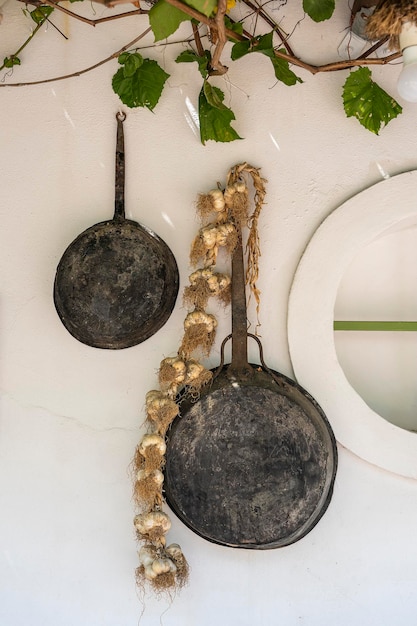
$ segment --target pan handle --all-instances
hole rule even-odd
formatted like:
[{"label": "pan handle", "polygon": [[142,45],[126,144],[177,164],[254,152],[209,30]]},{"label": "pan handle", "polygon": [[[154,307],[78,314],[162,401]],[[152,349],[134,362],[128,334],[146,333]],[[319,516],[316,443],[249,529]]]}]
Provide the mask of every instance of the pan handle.
[{"label": "pan handle", "polygon": [[126,114],[120,111],[116,114],[117,124],[117,137],[116,144],[115,167],[115,210],[113,219],[120,221],[125,219],[125,200],[124,196],[125,190],[125,161],[124,142],[123,123],[126,118]]},{"label": "pan handle", "polygon": [[240,226],[236,225],[237,228],[238,240],[232,255],[232,356],[230,365],[228,369],[228,374],[237,376],[238,378],[250,376],[253,371],[248,362],[247,345],[247,321],[246,290],[242,238],[242,231]]}]

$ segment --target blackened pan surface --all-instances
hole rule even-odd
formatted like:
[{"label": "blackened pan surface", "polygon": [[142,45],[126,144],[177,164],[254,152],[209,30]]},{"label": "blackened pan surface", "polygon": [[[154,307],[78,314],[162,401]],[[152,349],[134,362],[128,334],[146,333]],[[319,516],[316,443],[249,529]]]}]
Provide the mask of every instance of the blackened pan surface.
[{"label": "blackened pan surface", "polygon": [[54,287],[54,300],[57,311],[65,327],[77,340],[94,347],[112,349],[126,348],[142,342],[158,331],[168,319],[174,307],[178,293],[179,281],[177,263],[171,251],[162,239],[144,226],[128,219],[114,219],[94,225],[79,235],[65,251],[57,268]]}]

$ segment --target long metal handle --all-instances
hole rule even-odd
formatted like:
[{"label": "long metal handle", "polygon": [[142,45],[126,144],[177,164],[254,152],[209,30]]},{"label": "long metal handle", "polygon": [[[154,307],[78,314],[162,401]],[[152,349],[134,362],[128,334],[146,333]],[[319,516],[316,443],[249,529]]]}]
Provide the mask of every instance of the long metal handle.
[{"label": "long metal handle", "polygon": [[228,372],[233,375],[243,376],[251,374],[252,370],[248,362],[247,339],[247,313],[246,300],[245,277],[242,240],[242,233],[240,227],[238,230],[238,241],[232,256],[232,357]]},{"label": "long metal handle", "polygon": [[124,196],[125,192],[125,161],[124,142],[123,123],[126,118],[125,114],[121,112],[116,113],[117,125],[117,137],[116,144],[115,167],[115,203],[114,220],[121,220],[125,219],[125,200]]}]

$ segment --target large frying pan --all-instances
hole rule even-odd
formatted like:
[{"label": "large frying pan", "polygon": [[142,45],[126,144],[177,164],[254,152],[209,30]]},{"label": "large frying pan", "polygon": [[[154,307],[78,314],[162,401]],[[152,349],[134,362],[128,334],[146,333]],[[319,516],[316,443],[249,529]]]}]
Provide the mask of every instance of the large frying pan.
[{"label": "large frying pan", "polygon": [[[318,522],[326,510],[331,499],[337,466],[337,450],[334,436],[326,416],[313,398],[293,380],[268,368],[263,361],[262,348],[259,338],[247,334],[246,303],[242,246],[240,241],[232,257],[232,357],[230,365],[223,365],[224,340],[221,351],[221,365],[215,370],[212,386],[194,402],[185,395],[180,404],[180,416],[175,419],[168,434],[164,485],[167,503],[178,517],[197,534],[212,542],[231,547],[258,549],[270,549],[288,545],[304,537]],[[247,336],[259,342],[261,366],[249,364],[247,357]]]},{"label": "large frying pan", "polygon": [[125,219],[124,198],[124,146],[123,123],[126,115],[117,113],[116,171],[115,176],[115,210],[113,219],[96,224],[84,231],[68,246],[57,267],[54,286],[54,303],[60,319],[69,332],[80,342],[97,348],[114,349],[126,348],[143,342],[155,333],[166,323],[175,305],[179,286],[178,270],[175,258],[166,243],[148,228],[134,221]]}]

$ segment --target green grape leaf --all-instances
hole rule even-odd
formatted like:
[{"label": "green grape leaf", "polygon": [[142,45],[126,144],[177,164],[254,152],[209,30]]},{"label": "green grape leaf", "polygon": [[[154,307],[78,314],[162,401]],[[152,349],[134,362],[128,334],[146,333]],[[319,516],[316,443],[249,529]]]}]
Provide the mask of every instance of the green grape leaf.
[{"label": "green grape leaf", "polygon": [[134,75],[136,71],[142,65],[144,60],[142,56],[138,53],[130,53],[126,52],[121,54],[118,58],[119,64],[123,65],[123,73],[125,78],[128,78]]},{"label": "green grape leaf", "polygon": [[128,64],[125,54],[121,57],[125,58],[124,66],[119,69],[113,77],[112,82],[112,86],[114,91],[120,98],[122,102],[130,108],[139,107],[145,107],[152,111],[158,102],[162,92],[165,83],[169,76],[158,64],[155,60],[143,59],[141,63],[132,74],[130,65],[126,76],[125,69]]},{"label": "green grape leaf", "polygon": [[335,7],[335,0],[303,0],[303,7],[304,11],[308,14],[310,18],[316,22],[320,22],[329,19],[333,14]]},{"label": "green grape leaf", "polygon": [[[303,82],[289,67],[289,63],[284,59],[278,58],[275,54],[273,43],[273,31],[268,34],[256,37],[252,39],[234,44],[231,51],[231,56],[232,60],[236,60],[252,52],[260,52],[271,59],[276,79],[291,87],[298,82]],[[282,48],[279,52],[286,52]]]},{"label": "green grape leaf", "polygon": [[152,6],[149,12],[149,22],[153,32],[156,42],[167,38],[176,31],[182,22],[187,20],[191,20],[192,18],[184,12],[169,4],[164,0],[158,0],[158,2]]},{"label": "green grape leaf", "polygon": [[213,14],[218,4],[218,0],[187,0],[186,4],[194,8],[208,17]]},{"label": "green grape leaf", "polygon": [[219,109],[227,109],[226,105],[223,104],[224,96],[223,92],[220,89],[213,86],[207,81],[204,81],[203,88],[204,95],[207,101],[210,106]]},{"label": "green grape leaf", "polygon": [[42,5],[31,11],[30,10],[30,15],[33,20],[38,24],[42,24],[49,16],[53,11],[54,9],[53,7],[46,5]]},{"label": "green grape leaf", "polygon": [[236,60],[244,56],[249,53],[254,52],[260,52],[264,53],[272,51],[273,54],[273,45],[272,41],[273,37],[273,31],[264,35],[258,36],[251,39],[235,43],[232,48],[231,52],[231,56],[232,60]]},{"label": "green grape leaf", "polygon": [[[234,32],[239,35],[243,35],[243,24],[240,22],[234,22],[226,15],[225,14],[224,19],[226,28]],[[232,41],[235,41],[231,36],[227,38]]]},{"label": "green grape leaf", "polygon": [[244,41],[240,41],[234,44],[231,50],[231,57],[233,61],[237,60],[241,58],[247,54],[253,51],[251,48],[251,40],[246,40]]},{"label": "green grape leaf", "polygon": [[402,108],[394,98],[393,98],[372,80],[371,71],[366,67],[362,67],[350,73],[344,85],[343,92],[343,99],[344,109],[347,117],[353,116],[368,130],[378,135],[381,128],[389,123],[390,120],[395,118],[402,112]]},{"label": "green grape leaf", "polygon": [[11,57],[5,57],[3,63],[3,67],[10,68],[11,68],[16,65],[20,65],[21,63],[20,59],[16,56],[14,55],[9,56]]},{"label": "green grape leaf", "polygon": [[[289,67],[289,62],[285,59],[279,58],[274,54],[268,55],[271,59],[272,64],[274,69],[275,77],[286,85],[289,86],[295,85],[297,83],[303,83],[302,79],[295,74]],[[285,52],[285,49],[281,49],[280,52]]]},{"label": "green grape leaf", "polygon": [[176,63],[187,62],[197,62],[199,71],[203,78],[206,78],[208,75],[208,69],[211,59],[211,53],[207,50],[204,51],[204,56],[200,56],[192,50],[190,49],[182,52],[176,59]]},{"label": "green grape leaf", "polygon": [[200,138],[203,145],[209,140],[213,140],[217,142],[229,142],[241,138],[231,126],[231,123],[235,118],[234,112],[223,104],[224,94],[219,88],[212,86],[205,80],[199,95]]}]

